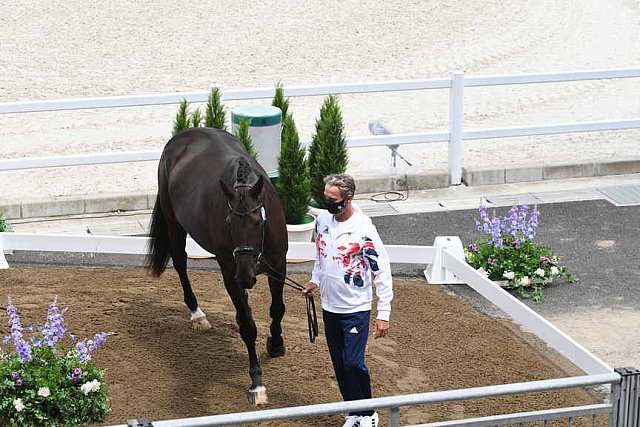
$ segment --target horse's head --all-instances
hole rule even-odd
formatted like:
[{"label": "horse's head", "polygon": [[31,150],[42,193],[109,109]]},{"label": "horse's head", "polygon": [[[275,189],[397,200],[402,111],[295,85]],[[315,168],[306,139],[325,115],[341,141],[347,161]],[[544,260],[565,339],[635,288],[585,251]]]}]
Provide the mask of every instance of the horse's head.
[{"label": "horse's head", "polygon": [[264,183],[263,176],[259,175],[257,182],[252,185],[241,182],[236,182],[232,189],[221,179],[220,184],[228,200],[226,217],[225,221],[231,235],[233,247],[233,255],[236,265],[235,279],[244,289],[250,289],[255,285],[258,261],[262,254],[266,223],[266,210],[260,196]]}]

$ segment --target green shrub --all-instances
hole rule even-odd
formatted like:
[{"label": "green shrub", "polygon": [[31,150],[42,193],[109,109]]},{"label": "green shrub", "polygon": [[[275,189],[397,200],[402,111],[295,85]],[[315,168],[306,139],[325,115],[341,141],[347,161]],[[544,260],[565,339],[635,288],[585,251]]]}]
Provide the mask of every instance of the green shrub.
[{"label": "green shrub", "polygon": [[219,88],[213,88],[208,98],[205,113],[205,126],[223,130],[227,130],[226,124],[226,111],[224,106],[221,102],[221,96]]},{"label": "green shrub", "polygon": [[342,115],[337,96],[329,95],[325,100],[320,111],[320,117],[316,120],[315,131],[310,144],[308,158],[309,175],[311,180],[311,194],[317,206],[321,206],[324,199],[324,177],[329,174],[346,172],[348,162],[348,155]]},{"label": "green shrub", "polygon": [[305,160],[305,150],[300,144],[295,122],[291,114],[287,114],[284,119],[282,131],[282,137],[280,154],[278,160],[279,179],[276,188],[284,209],[287,224],[302,224],[308,222],[308,217],[307,213],[309,206],[311,197],[310,192],[310,182],[306,171],[307,167]]},{"label": "green shrub", "polygon": [[6,221],[3,215],[1,213],[0,216],[0,232],[12,232],[13,230],[12,226],[8,223]]},{"label": "green shrub", "polygon": [[249,155],[257,160],[258,154],[253,144],[252,139],[249,132],[249,128],[251,124],[251,118],[245,117],[241,117],[239,121],[238,127],[236,130],[236,136],[244,146]]},{"label": "green shrub", "polygon": [[180,103],[178,111],[175,118],[174,123],[172,134],[174,136],[183,131],[191,127],[191,121],[189,115],[189,106],[187,101],[184,98]]}]

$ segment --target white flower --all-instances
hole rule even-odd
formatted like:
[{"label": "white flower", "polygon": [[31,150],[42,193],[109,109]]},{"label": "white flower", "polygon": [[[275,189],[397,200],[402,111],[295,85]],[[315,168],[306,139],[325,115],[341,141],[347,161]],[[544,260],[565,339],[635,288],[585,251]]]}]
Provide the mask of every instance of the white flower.
[{"label": "white flower", "polygon": [[519,284],[522,285],[526,286],[527,285],[530,283],[530,278],[528,276],[524,276],[519,280]]},{"label": "white flower", "polygon": [[16,410],[16,411],[21,412],[24,408],[25,410],[25,405],[23,404],[22,399],[18,398],[13,401],[13,404]]},{"label": "white flower", "polygon": [[543,269],[539,268],[535,271],[535,274],[541,277],[544,277],[545,275],[545,271]]},{"label": "white flower", "polygon": [[503,273],[503,277],[509,280],[510,280],[514,279],[515,275],[515,273],[511,271],[506,271],[504,272]]},{"label": "white flower", "polygon": [[558,267],[554,266],[553,265],[550,269],[551,271],[551,275],[556,276],[554,275],[558,275],[559,271]]},{"label": "white flower", "polygon": [[47,387],[42,387],[38,389],[37,395],[41,397],[49,397],[50,395],[50,389]]},{"label": "white flower", "polygon": [[478,268],[477,271],[481,274],[482,274],[486,277],[490,276],[489,275],[489,273],[482,267]]},{"label": "white flower", "polygon": [[93,380],[85,383],[80,387],[82,392],[86,395],[87,395],[91,392],[95,392],[99,390],[100,388],[101,383],[97,380]]}]

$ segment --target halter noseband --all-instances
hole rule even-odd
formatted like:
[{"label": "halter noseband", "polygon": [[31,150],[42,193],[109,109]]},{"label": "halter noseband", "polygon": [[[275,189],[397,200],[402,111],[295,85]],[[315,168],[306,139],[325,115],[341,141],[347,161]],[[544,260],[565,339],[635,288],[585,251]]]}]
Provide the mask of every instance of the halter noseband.
[{"label": "halter noseband", "polygon": [[259,199],[259,204],[253,208],[245,212],[239,212],[234,209],[228,201],[228,208],[231,213],[237,216],[243,217],[251,214],[257,211],[257,210],[261,210],[261,216],[262,238],[261,246],[262,246],[260,250],[251,246],[245,245],[238,246],[234,248],[232,254],[235,259],[239,255],[253,255],[260,259],[262,254],[262,250],[264,246],[265,229],[266,217],[264,205]]}]

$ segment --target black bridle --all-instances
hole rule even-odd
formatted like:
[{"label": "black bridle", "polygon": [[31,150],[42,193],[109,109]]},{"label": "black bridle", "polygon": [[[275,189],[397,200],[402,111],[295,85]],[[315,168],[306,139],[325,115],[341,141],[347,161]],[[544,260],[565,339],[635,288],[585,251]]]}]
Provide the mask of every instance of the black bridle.
[{"label": "black bridle", "polygon": [[243,217],[248,216],[257,211],[262,209],[261,215],[261,219],[260,226],[261,224],[262,234],[261,247],[262,248],[258,249],[252,246],[246,245],[241,245],[234,248],[232,254],[235,259],[238,255],[251,255],[255,256],[259,259],[261,258],[264,247],[265,230],[266,220],[266,216],[264,210],[264,205],[259,199],[259,204],[253,208],[245,212],[239,212],[234,209],[228,201],[228,208],[231,213],[237,216]]},{"label": "black bridle", "polygon": [[[261,217],[262,238],[260,250],[248,245],[241,245],[234,248],[232,253],[234,258],[240,255],[252,255],[257,257],[257,263],[268,268],[272,273],[267,272],[263,267],[262,273],[271,278],[282,282],[286,285],[299,291],[304,291],[304,286],[287,276],[281,276],[278,271],[266,262],[262,257],[264,246],[266,223],[266,215],[264,208],[264,204],[259,199],[259,204],[253,208],[245,212],[237,212],[228,202],[228,209],[234,215],[242,217],[249,215],[262,208]],[[310,342],[314,342],[319,333],[318,328],[318,324],[316,310],[313,295],[307,293],[306,298],[306,307]],[[282,277],[277,277],[273,274],[276,274]]]}]

